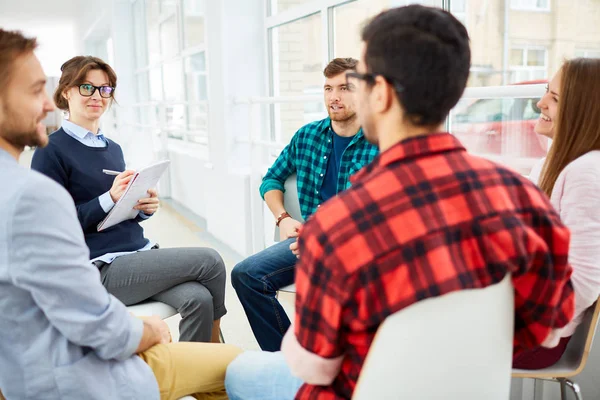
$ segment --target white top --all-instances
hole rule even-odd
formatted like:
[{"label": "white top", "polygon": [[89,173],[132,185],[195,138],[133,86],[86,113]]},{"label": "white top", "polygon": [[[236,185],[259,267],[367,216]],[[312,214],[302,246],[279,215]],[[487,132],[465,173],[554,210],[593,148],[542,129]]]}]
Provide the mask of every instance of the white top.
[{"label": "white top", "polygon": [[[562,221],[571,231],[571,237],[569,251],[569,262],[574,270],[571,278],[575,293],[575,312],[572,321],[562,328],[553,331],[543,344],[549,348],[557,345],[560,338],[571,336],[582,320],[583,312],[595,302],[600,294],[600,151],[591,151],[573,161],[565,167],[558,177],[552,192],[550,200],[553,206],[558,212]],[[542,158],[533,168],[529,177],[533,182],[538,183],[544,161]]]}]

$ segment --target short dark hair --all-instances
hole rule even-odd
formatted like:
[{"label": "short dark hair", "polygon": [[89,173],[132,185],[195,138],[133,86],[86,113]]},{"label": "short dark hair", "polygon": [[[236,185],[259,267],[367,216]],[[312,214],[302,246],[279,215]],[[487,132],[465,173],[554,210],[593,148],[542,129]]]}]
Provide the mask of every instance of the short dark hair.
[{"label": "short dark hair", "polygon": [[385,11],[374,17],[362,31],[362,39],[365,43],[364,59],[368,73],[382,76],[396,87],[401,86],[401,90],[396,91],[400,103],[413,124],[417,126],[433,126],[442,123],[452,108],[456,105],[463,93],[469,75],[471,55],[469,45],[469,38],[466,28],[450,13],[441,9],[419,5],[410,5]]},{"label": "short dark hair", "polygon": [[352,70],[356,70],[356,65],[358,64],[358,60],[351,58],[336,58],[329,62],[329,63],[325,68],[323,73],[326,78],[331,78],[347,71]]},{"label": "short dark hair", "polygon": [[5,87],[10,80],[13,68],[14,60],[22,55],[33,52],[37,47],[37,42],[35,38],[27,38],[19,31],[7,31],[0,28],[0,87]]},{"label": "short dark hair", "polygon": [[61,67],[62,72],[57,89],[55,91],[53,98],[56,105],[60,110],[68,111],[68,102],[63,96],[64,91],[83,83],[87,74],[91,70],[99,70],[103,71],[107,74],[109,81],[109,85],[116,88],[117,84],[117,76],[111,66],[98,57],[88,56],[76,56],[65,62]]}]

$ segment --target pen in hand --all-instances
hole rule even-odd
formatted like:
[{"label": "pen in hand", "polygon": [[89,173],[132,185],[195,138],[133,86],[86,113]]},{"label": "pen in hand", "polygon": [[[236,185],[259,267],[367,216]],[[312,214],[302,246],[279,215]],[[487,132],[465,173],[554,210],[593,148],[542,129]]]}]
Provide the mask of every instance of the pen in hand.
[{"label": "pen in hand", "polygon": [[101,171],[105,174],[109,175],[113,175],[115,176],[120,174],[122,172],[112,170],[104,169]]}]

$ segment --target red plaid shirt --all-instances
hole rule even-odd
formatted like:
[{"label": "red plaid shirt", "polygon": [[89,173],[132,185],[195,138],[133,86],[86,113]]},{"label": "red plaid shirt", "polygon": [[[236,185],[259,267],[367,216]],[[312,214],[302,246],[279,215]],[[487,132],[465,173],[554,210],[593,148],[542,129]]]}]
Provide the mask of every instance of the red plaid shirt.
[{"label": "red plaid shirt", "polygon": [[534,185],[516,173],[487,160],[470,155],[452,134],[443,133],[410,138],[389,149],[353,177],[352,187],[324,204],[304,226],[298,241],[301,257],[296,268],[296,312],[295,333],[300,346],[326,359],[345,355],[339,374],[330,387],[303,385],[297,395],[297,399],[335,399],[351,397],[364,361],[377,329],[387,316],[420,300],[463,289],[480,288],[500,282],[507,273],[511,273],[515,292],[515,352],[539,346],[553,328],[562,327],[572,318],[574,299],[568,262],[569,233],[543,193]]}]

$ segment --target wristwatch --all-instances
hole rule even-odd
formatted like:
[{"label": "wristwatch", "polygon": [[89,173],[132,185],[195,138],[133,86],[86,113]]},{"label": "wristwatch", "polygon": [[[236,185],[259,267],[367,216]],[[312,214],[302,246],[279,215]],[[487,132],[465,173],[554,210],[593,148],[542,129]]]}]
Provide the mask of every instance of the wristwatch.
[{"label": "wristwatch", "polygon": [[278,227],[281,221],[286,218],[291,218],[291,215],[285,211],[279,215],[276,220],[276,226]]}]

